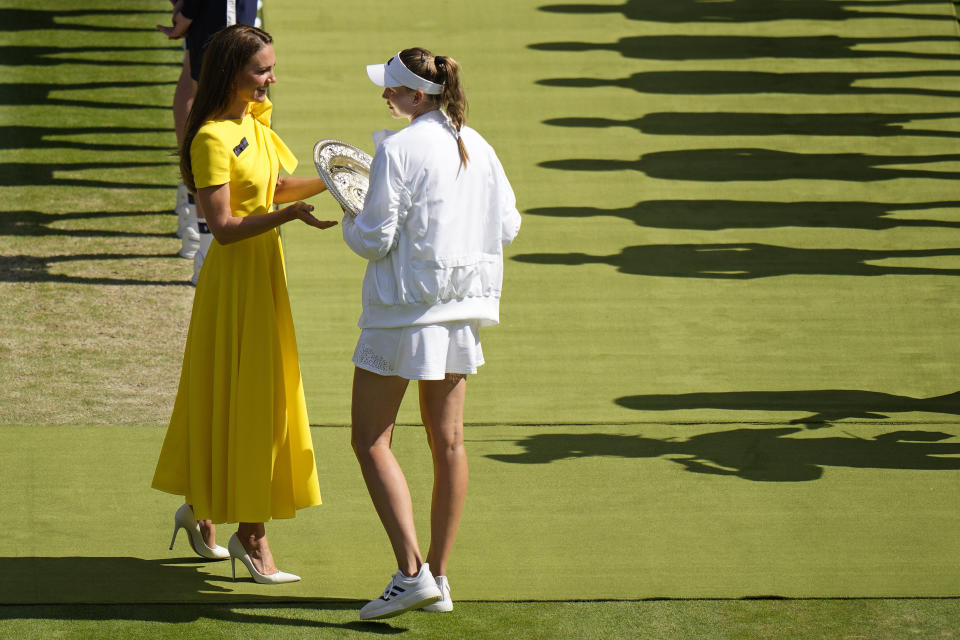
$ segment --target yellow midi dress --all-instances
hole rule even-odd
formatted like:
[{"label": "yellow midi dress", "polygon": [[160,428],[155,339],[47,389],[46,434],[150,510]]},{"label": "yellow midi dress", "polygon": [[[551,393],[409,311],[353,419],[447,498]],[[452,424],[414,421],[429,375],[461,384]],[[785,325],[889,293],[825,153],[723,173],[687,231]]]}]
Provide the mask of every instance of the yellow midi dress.
[{"label": "yellow midi dress", "polygon": [[[227,245],[212,242],[197,283],[178,392],[152,484],[155,489],[183,496],[193,507],[196,518],[223,522],[258,522],[295,517],[295,510],[321,503],[286,282],[284,258],[277,229]],[[229,183],[233,216],[262,215],[270,210],[280,167],[292,172],[298,161],[269,125],[272,105],[252,103],[245,118],[209,121],[201,127],[190,148],[196,188]]]}]

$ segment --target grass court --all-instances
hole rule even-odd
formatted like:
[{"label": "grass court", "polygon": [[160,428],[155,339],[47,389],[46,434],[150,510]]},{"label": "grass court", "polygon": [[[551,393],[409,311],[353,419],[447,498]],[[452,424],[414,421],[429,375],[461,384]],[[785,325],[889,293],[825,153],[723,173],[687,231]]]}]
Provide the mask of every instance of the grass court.
[{"label": "grass court", "polygon": [[[349,447],[349,397],[363,263],[344,246],[338,230],[321,232],[291,223],[283,228],[289,283],[324,505],[268,528],[278,561],[304,581],[271,588],[231,579],[228,563],[198,562],[181,539],[167,551],[175,498],[148,488],[177,385],[192,296],[192,263],[177,257],[173,203],[177,172],[170,104],[183,53],[153,28],[169,20],[168,4],[155,0],[32,3],[5,0],[0,1],[0,371],[0,513],[9,514],[0,593],[0,636],[24,638],[288,637],[539,638],[956,638],[960,633],[960,301],[960,153],[960,43],[955,6],[947,0],[627,0],[622,3],[549,0],[387,4],[367,0],[342,4],[267,0],[263,20],[276,42],[275,127],[301,161],[296,175],[314,175],[311,148],[321,138],[339,138],[371,151],[370,131],[395,126],[363,68],[414,44],[460,61],[473,125],[495,146],[516,192],[524,228],[507,252],[500,326],[483,331],[486,365],[468,382],[467,436],[473,482],[450,571],[456,610],[452,615],[409,614],[379,623],[359,623],[356,610],[383,588],[393,560]],[[413,493],[424,548],[431,475],[414,393],[409,393],[395,442]],[[312,200],[321,218],[340,218],[334,199],[323,193]]]}]

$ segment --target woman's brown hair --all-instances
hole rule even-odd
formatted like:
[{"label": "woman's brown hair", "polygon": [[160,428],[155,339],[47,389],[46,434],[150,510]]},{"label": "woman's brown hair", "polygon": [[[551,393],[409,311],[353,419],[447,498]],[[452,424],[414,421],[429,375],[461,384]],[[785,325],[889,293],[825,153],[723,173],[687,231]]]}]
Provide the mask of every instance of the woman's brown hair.
[{"label": "woman's brown hair", "polygon": [[261,48],[272,43],[272,37],[260,28],[238,24],[223,28],[212,37],[204,55],[196,95],[185,126],[184,135],[180,150],[180,168],[183,182],[191,192],[196,192],[191,160],[190,149],[197,132],[204,123],[227,110],[233,95],[238,74]]},{"label": "woman's brown hair", "polygon": [[467,100],[459,78],[460,65],[450,56],[436,56],[426,49],[415,47],[400,52],[400,59],[406,67],[417,75],[438,84],[443,84],[443,89],[439,96],[432,96],[446,112],[458,132],[457,142],[462,167],[466,165],[470,158],[459,133],[466,120]]}]

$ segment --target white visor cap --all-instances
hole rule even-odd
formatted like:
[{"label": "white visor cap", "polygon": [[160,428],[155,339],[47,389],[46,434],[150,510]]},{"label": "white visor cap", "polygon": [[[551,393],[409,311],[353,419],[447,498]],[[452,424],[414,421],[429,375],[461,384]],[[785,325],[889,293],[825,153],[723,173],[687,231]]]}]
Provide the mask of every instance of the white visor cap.
[{"label": "white visor cap", "polygon": [[404,65],[397,53],[392,59],[385,64],[368,65],[366,68],[368,76],[373,83],[379,86],[386,87],[403,86],[411,89],[423,91],[425,94],[438,95],[442,93],[443,85],[432,82],[419,76]]}]

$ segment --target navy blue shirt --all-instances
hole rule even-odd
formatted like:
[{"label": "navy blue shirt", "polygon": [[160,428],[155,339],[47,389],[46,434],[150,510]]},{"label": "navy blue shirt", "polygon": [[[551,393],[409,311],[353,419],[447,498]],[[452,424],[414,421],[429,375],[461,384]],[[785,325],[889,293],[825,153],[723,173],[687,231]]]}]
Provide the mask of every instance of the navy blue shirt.
[{"label": "navy blue shirt", "polygon": [[254,26],[257,13],[257,0],[183,0],[181,11],[183,16],[192,20],[186,38],[187,48],[190,57],[191,75],[195,81],[199,79],[203,54],[211,37],[228,24],[228,9],[232,6],[235,17],[235,23]]}]

